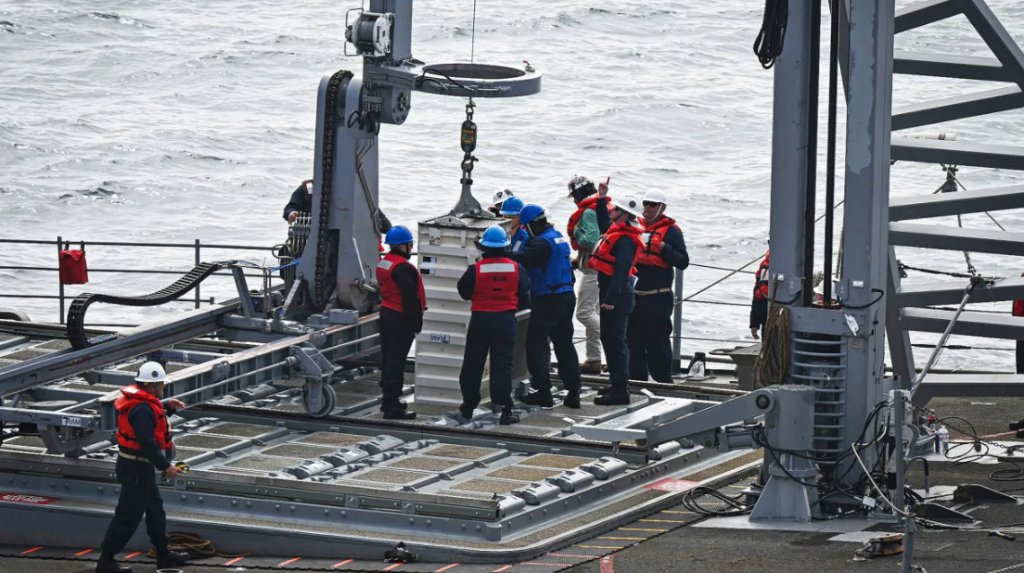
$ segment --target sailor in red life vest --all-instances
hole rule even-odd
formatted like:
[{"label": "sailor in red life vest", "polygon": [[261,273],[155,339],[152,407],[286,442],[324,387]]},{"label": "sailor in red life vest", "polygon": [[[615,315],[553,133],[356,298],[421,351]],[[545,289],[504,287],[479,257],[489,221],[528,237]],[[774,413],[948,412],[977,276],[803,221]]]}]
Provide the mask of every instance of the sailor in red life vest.
[{"label": "sailor in red life vest", "polygon": [[[1020,340],[1016,340],[1016,372],[1020,374],[1024,373],[1024,341]],[[1014,300],[1012,306],[1012,315],[1019,317],[1024,316],[1024,300]]]},{"label": "sailor in red life vest", "polygon": [[492,226],[485,230],[478,244],[482,252],[482,259],[469,266],[458,282],[458,292],[463,299],[472,301],[471,316],[466,336],[466,347],[459,381],[462,394],[461,414],[467,421],[472,419],[474,410],[481,400],[480,387],[486,360],[490,354],[490,374],[489,383],[491,404],[502,408],[499,424],[506,425],[517,423],[520,417],[513,411],[512,386],[512,374],[516,327],[516,312],[530,307],[529,279],[526,269],[508,257],[510,238],[501,226]]},{"label": "sailor in red life vest", "polygon": [[417,268],[408,261],[412,254],[413,236],[409,228],[399,225],[389,229],[383,242],[391,248],[376,267],[376,276],[380,289],[381,301],[380,320],[382,404],[380,408],[384,419],[410,420],[417,416],[400,397],[403,389],[405,362],[416,334],[421,331],[426,302],[422,278]]},{"label": "sailor in red life vest", "polygon": [[671,316],[674,305],[673,283],[676,269],[685,270],[690,263],[682,232],[673,219],[664,215],[668,199],[662,191],[651,190],[643,198],[642,240],[644,244],[637,260],[636,306],[630,318],[627,336],[630,346],[630,379],[647,381],[648,376],[661,383],[672,383],[673,350],[671,345],[672,323]]},{"label": "sailor in red life vest", "polygon": [[767,250],[756,272],[753,294],[750,313],[749,326],[751,335],[755,340],[759,339],[759,333],[763,328],[767,320],[768,311],[769,293],[768,277],[770,261],[770,252]]},{"label": "sailor in red life vest", "polygon": [[121,488],[113,519],[101,544],[101,554],[95,569],[96,573],[131,573],[131,568],[118,565],[113,557],[124,549],[145,515],[147,532],[157,554],[157,569],[163,569],[181,566],[187,561],[187,553],[169,551],[166,529],[166,516],[155,476],[155,471],[161,471],[168,480],[174,477],[182,471],[172,463],[173,447],[167,415],[186,406],[178,399],[171,399],[161,402],[166,378],[164,369],[159,363],[150,361],[142,365],[133,384],[123,388],[114,405],[117,417],[117,438],[119,454],[116,464],[116,476]]},{"label": "sailor in red life vest", "polygon": [[590,179],[576,175],[568,183],[569,194],[577,208],[568,220],[567,233],[571,246],[577,253],[573,267],[580,269],[581,275],[580,285],[577,297],[576,318],[584,326],[586,335],[585,350],[585,359],[580,368],[582,374],[600,375],[602,371],[602,361],[600,331],[600,310],[597,271],[586,266],[601,236],[595,209],[597,201],[597,188]]},{"label": "sailor in red life vest", "polygon": [[611,388],[605,393],[595,398],[595,405],[625,405],[631,403],[628,389],[629,371],[629,349],[626,337],[629,317],[634,307],[635,261],[643,246],[640,237],[642,231],[635,221],[642,213],[641,200],[628,196],[619,197],[614,207],[609,214],[607,196],[609,179],[599,185],[599,197],[596,208],[599,227],[604,233],[588,264],[599,272],[598,281],[601,306],[600,315],[601,338],[607,363]]}]

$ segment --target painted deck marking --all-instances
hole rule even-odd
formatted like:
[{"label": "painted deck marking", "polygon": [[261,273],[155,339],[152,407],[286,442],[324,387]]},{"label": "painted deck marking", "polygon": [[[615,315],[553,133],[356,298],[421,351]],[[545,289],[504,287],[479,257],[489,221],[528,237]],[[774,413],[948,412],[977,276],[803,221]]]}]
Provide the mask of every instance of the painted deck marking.
[{"label": "painted deck marking", "polygon": [[692,515],[696,515],[695,513],[691,511],[673,510],[665,510],[659,513],[666,514],[679,514]]},{"label": "painted deck marking", "polygon": [[688,523],[688,521],[684,520],[657,519],[645,519],[647,518],[638,520],[641,522],[650,523]]},{"label": "painted deck marking", "polygon": [[43,549],[45,547],[41,546],[37,546],[26,550],[20,553],[20,555],[28,555],[39,551]]},{"label": "painted deck marking", "polygon": [[436,570],[435,573],[442,573],[459,565],[459,563],[452,563],[450,564],[442,567]]},{"label": "painted deck marking", "polygon": [[536,562],[523,562],[519,564],[521,565],[541,567],[554,567],[558,568],[571,566],[574,564],[560,563]]},{"label": "painted deck marking", "polygon": [[331,568],[338,568],[346,565],[353,562],[355,560],[353,559],[347,559],[342,561],[341,561],[331,565]]},{"label": "painted deck marking", "polygon": [[623,536],[602,536],[597,539],[604,540],[609,540],[616,541],[620,540],[627,541],[638,541],[650,539],[647,537]]},{"label": "painted deck marking", "polygon": [[278,564],[277,567],[285,567],[302,559],[301,557],[295,557]]},{"label": "painted deck marking", "polygon": [[616,531],[630,531],[653,532],[657,532],[662,533],[670,530],[666,528],[630,528],[622,527]]},{"label": "painted deck marking", "polygon": [[606,546],[584,545],[580,545],[576,547],[587,549],[591,549],[614,550],[620,550],[625,547],[620,545],[614,546]]},{"label": "painted deck marking", "polygon": [[74,554],[75,557],[81,557],[93,552],[93,549],[89,548],[91,549],[85,549]]},{"label": "painted deck marking", "polygon": [[591,555],[573,554],[553,552],[546,553],[547,556],[556,557],[576,558],[585,559],[594,559],[600,556],[596,555]]},{"label": "painted deck marking", "polygon": [[141,551],[137,551],[127,555],[122,559],[126,560],[130,560],[144,553]]},{"label": "painted deck marking", "polygon": [[601,557],[599,569],[600,573],[614,573],[614,560],[613,556],[606,556],[602,558]]},{"label": "painted deck marking", "polygon": [[402,562],[398,562],[384,568],[383,571],[390,571],[395,569],[399,567],[403,564]]},{"label": "painted deck marking", "polygon": [[492,573],[501,573],[513,567],[513,565],[505,565],[493,571]]},{"label": "painted deck marking", "polygon": [[239,562],[245,558],[244,556],[241,556],[230,559],[224,565],[227,566],[233,565]]}]

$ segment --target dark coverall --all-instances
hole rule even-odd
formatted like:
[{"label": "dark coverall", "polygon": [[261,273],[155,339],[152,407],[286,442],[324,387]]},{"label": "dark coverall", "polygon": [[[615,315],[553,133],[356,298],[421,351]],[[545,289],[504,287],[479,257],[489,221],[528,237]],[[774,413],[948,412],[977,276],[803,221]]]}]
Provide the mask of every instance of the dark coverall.
[{"label": "dark coverall", "polygon": [[401,293],[403,313],[387,308],[380,308],[380,334],[382,362],[381,369],[382,411],[401,407],[399,402],[404,384],[404,372],[406,359],[416,335],[422,330],[423,318],[422,306],[418,296],[418,271],[414,266],[403,264],[396,267],[392,275]]},{"label": "dark coverall", "polygon": [[135,406],[130,410],[128,418],[147,461],[134,460],[119,456],[116,463],[115,471],[121,490],[113,519],[101,544],[101,555],[111,558],[124,549],[145,515],[146,531],[158,555],[168,554],[168,537],[166,531],[166,517],[154,470],[163,471],[171,465],[155,440],[155,429],[156,419],[150,406],[143,403]]},{"label": "dark coverall", "polygon": [[[573,315],[576,303],[575,292],[571,289],[571,274],[569,292],[554,294],[541,294],[543,286],[533,279],[530,284],[532,298],[530,319],[528,324],[526,345],[527,365],[531,381],[531,387],[541,392],[550,392],[552,386],[550,374],[551,345],[553,345],[557,363],[558,373],[566,390],[578,393],[581,387],[578,355],[573,342]],[[553,253],[551,246],[546,240],[538,237],[530,237],[520,252],[510,257],[528,269],[545,269]]]},{"label": "dark coverall", "polygon": [[293,191],[288,202],[284,208],[283,217],[287,222],[289,216],[292,212],[311,213],[311,197],[307,190],[305,183],[303,183]]},{"label": "dark coverall", "polygon": [[[673,358],[672,348],[670,340],[673,328],[671,316],[674,305],[672,288],[675,269],[685,270],[690,263],[681,229],[673,225],[665,234],[662,249],[658,254],[671,268],[665,268],[637,263],[636,306],[629,319],[627,334],[630,351],[630,379],[647,381],[649,374],[657,382],[672,383],[671,370]],[[668,291],[641,295],[646,291],[659,291],[664,289]]]},{"label": "dark coverall", "polygon": [[[601,339],[608,366],[609,377],[613,395],[628,395],[629,363],[630,358],[627,340],[627,326],[635,305],[634,289],[630,283],[629,276],[636,252],[636,246],[632,240],[619,239],[612,252],[615,259],[614,272],[610,277],[600,272],[598,276],[599,290],[599,298],[601,305],[614,305],[613,309],[600,308]],[[611,219],[607,209],[608,200],[599,198],[596,207],[599,230],[604,234],[611,226]]]},{"label": "dark coverall", "polygon": [[[489,383],[490,397],[492,404],[512,407],[512,370],[516,328],[516,310],[496,312],[472,311],[466,338],[466,347],[459,380],[464,406],[471,410],[481,403],[480,385],[486,360],[489,352],[491,362]],[[476,285],[476,265],[470,265],[457,283],[458,292],[464,300],[472,300]],[[517,310],[529,309],[530,303],[529,280],[526,270],[519,265],[517,292]],[[506,257],[505,252],[485,252],[482,258]]]}]

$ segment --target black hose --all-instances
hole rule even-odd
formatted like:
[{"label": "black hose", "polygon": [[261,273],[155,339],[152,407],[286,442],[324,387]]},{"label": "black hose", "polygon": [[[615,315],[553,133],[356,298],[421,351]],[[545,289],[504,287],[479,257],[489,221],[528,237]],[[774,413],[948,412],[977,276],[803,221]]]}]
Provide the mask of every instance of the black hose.
[{"label": "black hose", "polygon": [[764,69],[770,69],[774,64],[776,58],[782,53],[788,20],[788,0],[766,0],[765,10],[761,29],[756,38],[753,45],[753,50]]},{"label": "black hose", "polygon": [[819,70],[821,25],[821,6],[818,1],[811,1],[811,13],[809,47],[809,71],[807,123],[806,172],[805,177],[806,183],[805,196],[804,231],[803,274],[805,284],[803,289],[802,306],[811,306],[814,294],[811,284],[814,271],[815,201],[816,193],[817,156]]}]

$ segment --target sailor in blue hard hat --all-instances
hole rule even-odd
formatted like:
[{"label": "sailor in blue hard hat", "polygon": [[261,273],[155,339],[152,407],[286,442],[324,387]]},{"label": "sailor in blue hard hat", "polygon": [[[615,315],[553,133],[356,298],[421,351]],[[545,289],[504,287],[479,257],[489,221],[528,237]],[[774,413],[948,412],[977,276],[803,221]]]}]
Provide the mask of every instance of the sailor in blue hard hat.
[{"label": "sailor in blue hard hat", "polygon": [[519,197],[511,197],[504,202],[501,207],[499,213],[500,215],[509,219],[512,231],[510,247],[510,252],[515,254],[521,251],[526,242],[529,237],[526,231],[523,227],[520,221],[520,213],[525,204]]},{"label": "sailor in blue hard hat", "polygon": [[483,257],[466,270],[456,285],[462,299],[472,300],[470,321],[467,332],[465,353],[459,380],[462,394],[461,415],[467,420],[472,419],[474,410],[481,400],[481,380],[486,361],[490,355],[490,397],[492,405],[501,408],[500,425],[516,424],[520,419],[513,409],[512,388],[512,372],[516,326],[516,311],[530,307],[529,281],[526,270],[508,257],[509,237],[501,226],[492,226],[486,229],[478,243]]},{"label": "sailor in blue hard hat", "polygon": [[534,392],[523,397],[523,403],[545,407],[554,406],[550,373],[550,345],[554,346],[559,375],[567,392],[563,405],[572,408],[580,408],[580,367],[576,350],[573,344],[573,315],[576,299],[574,292],[569,243],[549,222],[544,209],[538,205],[528,203],[520,211],[520,221],[531,237],[520,252],[513,255],[513,259],[522,264],[529,273],[532,302],[526,342],[527,364]]},{"label": "sailor in blue hard hat", "polygon": [[406,226],[397,225],[387,231],[383,242],[391,248],[376,267],[376,275],[381,297],[380,322],[382,411],[384,419],[412,419],[417,416],[400,398],[403,389],[405,362],[416,334],[421,332],[426,301],[422,278],[417,268],[410,263],[413,243],[413,234]]},{"label": "sailor in blue hard hat", "polygon": [[492,203],[488,210],[495,215],[499,215],[501,209],[506,201],[516,196],[513,191],[509,189],[496,191],[492,198]]}]

